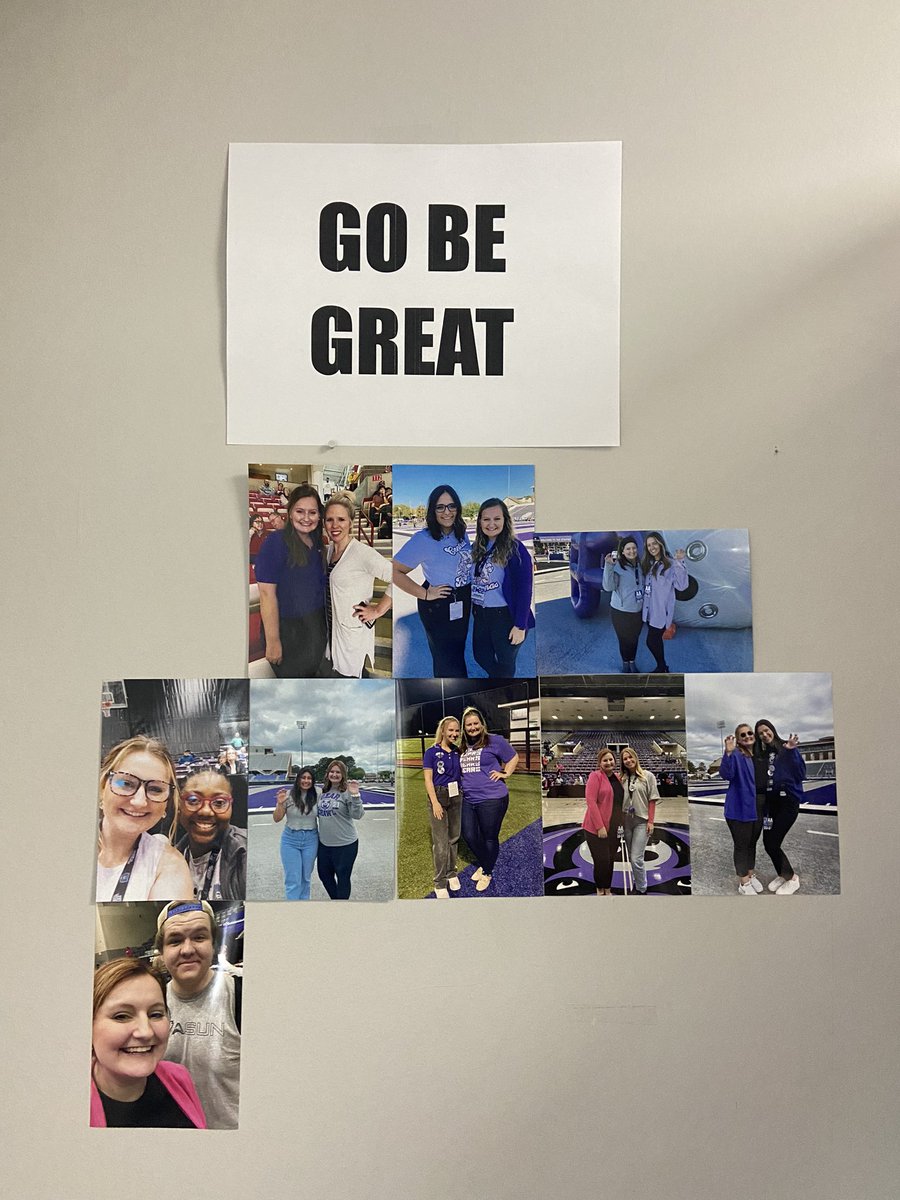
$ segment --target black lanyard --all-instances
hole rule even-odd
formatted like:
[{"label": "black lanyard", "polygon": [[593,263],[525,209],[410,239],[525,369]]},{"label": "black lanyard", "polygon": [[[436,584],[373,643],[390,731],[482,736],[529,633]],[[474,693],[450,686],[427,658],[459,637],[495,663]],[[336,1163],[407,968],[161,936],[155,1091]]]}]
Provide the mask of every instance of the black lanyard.
[{"label": "black lanyard", "polygon": [[138,850],[140,843],[140,836],[135,842],[125,863],[114,890],[111,899],[112,902],[123,902],[132,873]]},{"label": "black lanyard", "polygon": [[[203,883],[197,895],[197,899],[202,900],[208,899],[208,897],[221,848],[216,846],[209,852],[209,859]],[[187,862],[190,852],[189,848],[184,851],[184,856]]]}]

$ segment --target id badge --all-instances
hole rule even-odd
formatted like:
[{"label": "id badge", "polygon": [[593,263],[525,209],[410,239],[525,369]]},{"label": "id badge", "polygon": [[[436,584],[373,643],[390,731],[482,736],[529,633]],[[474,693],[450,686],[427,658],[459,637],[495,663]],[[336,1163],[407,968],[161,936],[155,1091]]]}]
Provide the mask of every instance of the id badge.
[{"label": "id badge", "polygon": [[455,797],[459,795],[459,784],[455,781],[450,781],[447,785],[448,797]]},{"label": "id badge", "polygon": [[770,816],[765,816],[763,822],[763,829],[768,831],[772,829],[773,825],[773,818]]},{"label": "id badge", "polygon": [[449,607],[449,618],[451,622],[463,618],[463,601],[453,601]]}]

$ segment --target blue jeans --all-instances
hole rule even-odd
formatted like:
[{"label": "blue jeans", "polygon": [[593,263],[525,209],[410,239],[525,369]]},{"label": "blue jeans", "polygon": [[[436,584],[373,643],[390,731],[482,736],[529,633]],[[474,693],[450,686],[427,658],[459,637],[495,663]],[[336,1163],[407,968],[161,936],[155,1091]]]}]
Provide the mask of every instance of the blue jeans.
[{"label": "blue jeans", "polygon": [[500,848],[500,829],[509,806],[509,794],[499,799],[484,800],[478,803],[467,803],[464,798],[461,816],[462,835],[471,850],[476,865],[481,867],[485,875],[492,875]]},{"label": "blue jeans", "polygon": [[285,827],[281,836],[280,850],[285,879],[285,896],[287,900],[309,900],[312,873],[318,850],[318,834],[316,830],[295,830]]},{"label": "blue jeans", "polygon": [[632,869],[635,891],[639,893],[645,893],[647,889],[644,855],[648,837],[648,821],[625,812],[623,819],[623,825]]}]

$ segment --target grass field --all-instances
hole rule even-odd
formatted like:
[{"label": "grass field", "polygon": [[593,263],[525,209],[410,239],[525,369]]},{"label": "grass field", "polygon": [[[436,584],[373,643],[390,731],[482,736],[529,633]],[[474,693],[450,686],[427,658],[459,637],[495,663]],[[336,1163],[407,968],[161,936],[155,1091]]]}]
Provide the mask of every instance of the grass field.
[{"label": "grass field", "polygon": [[[421,745],[417,738],[399,740],[396,799],[398,827],[398,849],[397,872],[399,898],[423,898],[433,890],[433,871],[428,803],[421,767],[400,766],[404,753],[404,742],[419,756]],[[506,840],[540,818],[541,812],[540,778],[516,773],[509,781],[510,805],[502,826],[501,841]],[[472,864],[471,853],[462,838],[459,844],[460,868]]]}]

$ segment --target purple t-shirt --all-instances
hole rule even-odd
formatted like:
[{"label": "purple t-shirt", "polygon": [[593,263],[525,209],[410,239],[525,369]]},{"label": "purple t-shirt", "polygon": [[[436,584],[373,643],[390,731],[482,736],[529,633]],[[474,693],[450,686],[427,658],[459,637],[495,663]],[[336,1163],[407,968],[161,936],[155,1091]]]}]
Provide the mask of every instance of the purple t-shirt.
[{"label": "purple t-shirt", "polygon": [[494,770],[502,771],[505,764],[513,758],[516,752],[507,740],[499,735],[489,734],[487,747],[466,749],[460,756],[463,798],[466,803],[477,804],[487,800],[504,798],[509,792],[506,779],[492,780],[489,773]]},{"label": "purple t-shirt", "polygon": [[432,781],[436,787],[445,787],[451,782],[461,783],[460,761],[458,752],[453,750],[447,751],[438,745],[434,745],[424,752],[422,767],[433,770]]},{"label": "purple t-shirt", "polygon": [[278,615],[283,619],[296,619],[325,608],[325,574],[320,555],[315,548],[309,550],[306,567],[291,566],[288,560],[288,546],[282,534],[272,533],[260,546],[255,565],[255,575],[257,583],[274,584],[277,589]]}]

